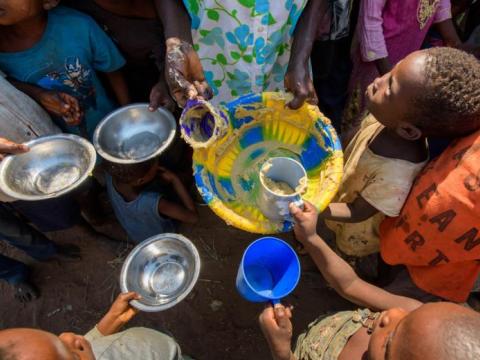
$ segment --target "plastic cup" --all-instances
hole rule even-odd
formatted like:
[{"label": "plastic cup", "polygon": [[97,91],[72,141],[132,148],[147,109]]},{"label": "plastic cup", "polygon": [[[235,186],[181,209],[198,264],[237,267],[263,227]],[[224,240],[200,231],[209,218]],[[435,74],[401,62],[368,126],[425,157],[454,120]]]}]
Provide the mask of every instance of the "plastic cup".
[{"label": "plastic cup", "polygon": [[215,142],[223,137],[227,132],[229,126],[228,117],[225,111],[221,108],[216,108],[206,100],[188,100],[180,118],[180,127],[182,136],[187,143],[194,149],[202,148],[206,148],[210,146]]},{"label": "plastic cup", "polygon": [[289,295],[295,288],[299,282],[301,271],[299,259],[292,247],[282,240],[272,237],[265,237],[257,240],[250,244],[245,251],[242,258],[237,275],[236,284],[237,289],[241,296],[247,300],[253,302],[267,302],[278,303],[283,298]]}]

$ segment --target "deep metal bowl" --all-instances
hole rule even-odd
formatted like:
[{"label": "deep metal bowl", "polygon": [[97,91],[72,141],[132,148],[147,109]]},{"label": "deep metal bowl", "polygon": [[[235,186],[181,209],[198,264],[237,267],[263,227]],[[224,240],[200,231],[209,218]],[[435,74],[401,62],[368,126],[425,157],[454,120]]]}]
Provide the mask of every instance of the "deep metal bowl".
[{"label": "deep metal bowl", "polygon": [[167,233],[154,236],[137,245],[127,257],[123,265],[120,276],[120,284],[122,292],[134,291],[141,295],[142,299],[132,301],[131,305],[142,311],[151,312],[161,311],[172,307],[184,299],[190,292],[198,280],[200,269],[200,258],[197,250],[191,241],[179,234]]},{"label": "deep metal bowl", "polygon": [[0,163],[0,189],[7,195],[18,200],[35,201],[58,197],[76,188],[87,178],[94,168],[96,160],[95,148],[86,140],[78,136],[69,134],[59,134],[40,138],[24,143],[31,149],[27,153],[9,156]]},{"label": "deep metal bowl", "polygon": [[106,116],[99,124],[94,132],[93,143],[99,155],[110,162],[126,164],[131,164],[146,161],[159,155],[168,148],[175,136],[176,130],[176,122],[172,114],[167,110],[160,108],[154,112],[148,111],[148,104],[132,104],[116,110]]}]

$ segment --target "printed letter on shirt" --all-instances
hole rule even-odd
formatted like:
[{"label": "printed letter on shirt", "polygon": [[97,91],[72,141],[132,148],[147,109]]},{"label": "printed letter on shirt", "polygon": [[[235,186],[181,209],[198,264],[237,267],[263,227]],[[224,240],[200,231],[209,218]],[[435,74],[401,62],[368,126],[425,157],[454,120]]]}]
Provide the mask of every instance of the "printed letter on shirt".
[{"label": "printed letter on shirt", "polygon": [[447,263],[449,262],[449,260],[447,256],[444,253],[437,249],[437,251],[436,249],[438,255],[431,261],[430,261],[429,265],[432,266],[438,265],[439,263],[443,261]]},{"label": "printed letter on shirt", "polygon": [[457,213],[453,210],[448,210],[446,211],[433,217],[429,220],[430,223],[439,225],[438,226],[438,231],[443,232],[455,217]]},{"label": "printed letter on shirt", "polygon": [[435,183],[431,184],[426,190],[419,194],[416,199],[417,199],[418,206],[423,209],[424,203],[422,200],[429,200],[434,193],[435,195],[437,187]]},{"label": "printed letter on shirt", "polygon": [[421,234],[417,231],[415,231],[409,235],[405,240],[405,243],[410,245],[411,250],[415,252],[417,248],[422,246],[425,244],[425,240]]},{"label": "printed letter on shirt", "polygon": [[478,245],[480,244],[480,238],[476,239],[475,240],[476,235],[477,237],[478,231],[476,228],[472,228],[464,234],[457,239],[456,238],[455,242],[460,244],[461,243],[465,240],[467,240],[464,247],[465,250],[470,251]]}]

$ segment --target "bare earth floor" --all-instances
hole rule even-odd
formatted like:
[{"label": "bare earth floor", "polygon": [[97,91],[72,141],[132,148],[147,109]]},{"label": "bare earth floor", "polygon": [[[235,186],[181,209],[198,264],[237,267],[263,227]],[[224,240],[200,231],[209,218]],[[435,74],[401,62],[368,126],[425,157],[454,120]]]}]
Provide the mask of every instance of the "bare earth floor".
[{"label": "bare earth floor", "polygon": [[[194,226],[183,226],[180,231],[195,243],[201,255],[202,267],[200,278],[191,295],[176,307],[160,313],[140,313],[129,326],[144,326],[167,332],[176,338],[185,353],[196,359],[269,359],[269,351],[257,323],[257,317],[263,308],[262,304],[249,303],[236,294],[235,279],[241,256],[248,243],[261,236],[244,232],[228,226],[207,207],[199,207],[201,222]],[[118,277],[123,260],[132,247],[116,223],[98,229],[122,240],[112,241],[106,240],[100,236],[93,236],[80,227],[47,235],[58,243],[72,243],[82,247],[83,261],[38,263],[7,247],[0,242],[0,251],[28,262],[33,267],[33,279],[41,290],[43,295],[37,300],[27,305],[18,304],[13,298],[13,291],[4,283],[0,283],[0,328],[19,327],[36,327],[56,333],[67,331],[85,333],[101,318],[119,292]],[[302,256],[302,278],[295,292],[286,301],[294,306],[294,339],[312,321],[320,314],[351,308],[351,305],[326,286],[321,276],[307,257]],[[291,234],[282,234],[282,238],[292,243],[293,238]]]}]

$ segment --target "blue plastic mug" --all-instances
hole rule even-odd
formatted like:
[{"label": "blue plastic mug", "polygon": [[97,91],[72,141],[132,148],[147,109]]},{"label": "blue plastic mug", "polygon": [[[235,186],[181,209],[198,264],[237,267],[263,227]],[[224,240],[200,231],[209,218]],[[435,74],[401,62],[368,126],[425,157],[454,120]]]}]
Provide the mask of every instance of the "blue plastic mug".
[{"label": "blue plastic mug", "polygon": [[250,244],[245,251],[242,258],[237,275],[236,284],[237,289],[241,296],[249,301],[256,302],[268,302],[277,303],[292,292],[299,282],[301,271],[299,259],[292,247],[282,240],[272,237],[265,237],[257,240]]}]

